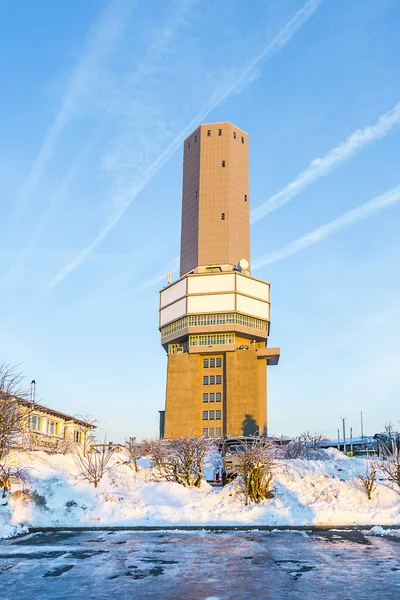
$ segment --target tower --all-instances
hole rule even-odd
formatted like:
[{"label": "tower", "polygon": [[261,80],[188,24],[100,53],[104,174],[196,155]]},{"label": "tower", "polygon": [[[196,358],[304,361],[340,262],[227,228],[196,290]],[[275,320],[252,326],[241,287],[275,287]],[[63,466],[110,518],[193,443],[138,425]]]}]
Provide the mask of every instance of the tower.
[{"label": "tower", "polygon": [[278,364],[280,348],[267,348],[270,323],[270,284],[251,276],[250,257],[250,205],[248,171],[248,135],[229,122],[201,125],[184,141],[181,238],[180,278],[160,291],[159,324],[162,345],[166,351],[168,360],[165,414],[161,418],[166,439],[189,435],[206,436],[262,434],[267,425],[267,365]]}]

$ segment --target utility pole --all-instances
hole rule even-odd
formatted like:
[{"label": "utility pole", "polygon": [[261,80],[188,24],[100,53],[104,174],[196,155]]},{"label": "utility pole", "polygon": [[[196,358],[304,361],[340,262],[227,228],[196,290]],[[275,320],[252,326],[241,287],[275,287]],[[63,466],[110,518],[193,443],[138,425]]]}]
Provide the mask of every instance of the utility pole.
[{"label": "utility pole", "polygon": [[362,439],[364,437],[363,426],[363,415],[362,410],[360,414],[361,416],[361,435]]},{"label": "utility pole", "polygon": [[353,442],[352,427],[350,427],[350,451],[352,455],[353,453]]},{"label": "utility pole", "polygon": [[340,451],[340,431],[338,427],[337,434],[337,438],[338,442],[337,447],[338,451]]},{"label": "utility pole", "polygon": [[347,450],[346,445],[345,428],[345,421],[347,417],[341,417],[342,421],[343,431],[343,451],[345,455]]}]

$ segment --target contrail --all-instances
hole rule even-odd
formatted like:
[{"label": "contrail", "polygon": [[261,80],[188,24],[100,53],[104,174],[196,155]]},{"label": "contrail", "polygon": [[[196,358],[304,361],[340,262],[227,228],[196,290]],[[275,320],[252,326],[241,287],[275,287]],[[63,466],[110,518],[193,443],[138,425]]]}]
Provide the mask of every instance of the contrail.
[{"label": "contrail", "polygon": [[400,307],[376,321],[349,336],[344,339],[313,358],[303,366],[308,366],[312,364],[321,358],[346,344],[362,335],[372,329],[390,319],[394,316],[400,313]]},{"label": "contrail", "polygon": [[253,263],[253,270],[269,264],[276,262],[296,253],[314,244],[318,243],[330,235],[339,231],[361,220],[369,217],[385,208],[400,202],[400,185],[356,208],[346,213],[327,224],[321,226],[312,232],[290,243],[279,250],[272,252]]},{"label": "contrail", "polygon": [[19,200],[14,211],[19,214],[27,203],[34,192],[42,174],[53,154],[59,137],[75,112],[79,102],[87,91],[93,84],[97,75],[98,66],[101,60],[112,48],[115,41],[119,38],[127,24],[129,15],[132,11],[136,2],[114,0],[103,12],[97,22],[89,36],[84,53],[70,80],[60,108],[44,139],[30,171],[22,187]]},{"label": "contrail", "polygon": [[136,289],[138,291],[144,291],[158,284],[164,280],[166,280],[166,275],[168,272],[175,273],[179,270],[179,257],[180,256],[176,257],[165,266],[163,270],[159,272],[159,274],[154,276],[146,281],[139,283]]},{"label": "contrail", "polygon": [[270,213],[291,200],[311,184],[321,178],[329,174],[343,163],[352,157],[366,146],[386,136],[396,127],[400,125],[400,101],[393,109],[380,116],[375,124],[355,131],[344,141],[331,150],[321,158],[317,158],[312,161],[308,168],[299,174],[294,180],[256,209],[251,212],[251,223],[255,223],[262,219]]},{"label": "contrail", "polygon": [[159,157],[144,171],[141,181],[131,190],[125,202],[116,214],[101,230],[88,246],[79,253],[76,258],[62,269],[48,285],[47,290],[49,291],[55,287],[67,276],[83,263],[109,232],[119,221],[135,198],[144,188],[159,170],[168,160],[195,126],[200,122],[213,110],[235,91],[241,84],[245,82],[247,77],[259,62],[287,45],[294,35],[310,18],[317,10],[323,0],[308,0],[305,4],[283,28],[277,35],[248,65],[243,68],[239,76],[220,93],[211,98],[209,102],[175,138]]}]

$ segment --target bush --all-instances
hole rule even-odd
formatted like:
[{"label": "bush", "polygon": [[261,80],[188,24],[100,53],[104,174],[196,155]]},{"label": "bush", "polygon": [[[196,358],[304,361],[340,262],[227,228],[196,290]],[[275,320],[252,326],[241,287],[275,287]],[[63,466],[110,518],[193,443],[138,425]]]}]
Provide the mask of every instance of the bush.
[{"label": "bush", "polygon": [[245,506],[251,502],[258,503],[265,499],[272,497],[272,491],[271,491],[273,475],[276,465],[276,447],[263,440],[250,444],[245,444],[243,448],[237,451],[235,458],[237,469],[237,473],[240,478],[240,486],[245,495]]},{"label": "bush", "polygon": [[367,495],[368,499],[372,499],[372,495],[376,488],[377,465],[375,461],[367,459],[366,464],[366,468],[365,475],[358,474],[359,486]]}]

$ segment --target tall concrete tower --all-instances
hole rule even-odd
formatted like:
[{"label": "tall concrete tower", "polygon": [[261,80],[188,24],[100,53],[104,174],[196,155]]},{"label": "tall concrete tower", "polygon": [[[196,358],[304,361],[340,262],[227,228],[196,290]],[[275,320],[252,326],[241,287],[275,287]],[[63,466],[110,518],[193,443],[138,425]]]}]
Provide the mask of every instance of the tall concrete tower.
[{"label": "tall concrete tower", "polygon": [[200,125],[184,142],[180,272],[180,279],[160,291],[159,325],[162,344],[167,353],[168,364],[165,412],[161,411],[161,434],[167,438],[191,435],[216,437],[222,435],[248,435],[264,431],[267,426],[267,365],[277,365],[280,353],[279,348],[267,348],[270,323],[270,284],[251,276],[250,257],[250,202],[248,172],[248,135],[229,122]]}]

